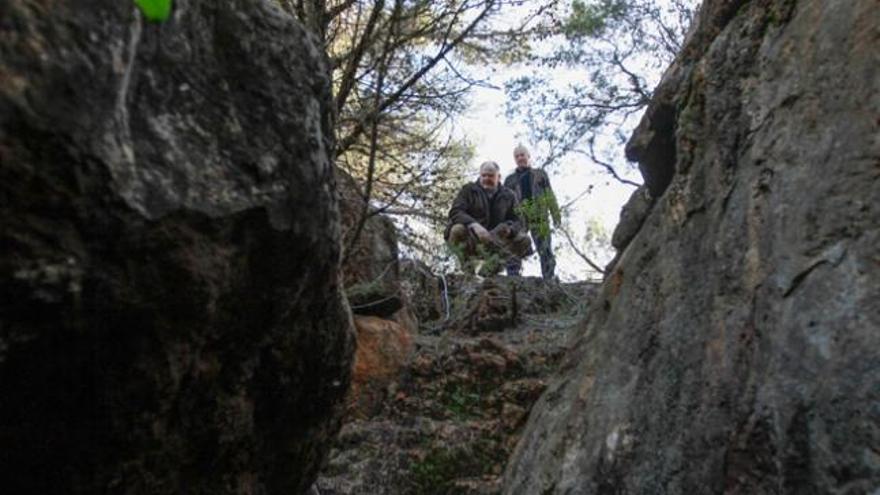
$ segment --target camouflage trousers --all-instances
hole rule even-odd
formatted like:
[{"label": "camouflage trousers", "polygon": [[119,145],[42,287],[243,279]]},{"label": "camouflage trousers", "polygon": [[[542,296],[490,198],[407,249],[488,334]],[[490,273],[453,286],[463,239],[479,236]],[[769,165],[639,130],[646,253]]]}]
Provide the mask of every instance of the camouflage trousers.
[{"label": "camouflage trousers", "polygon": [[462,224],[455,224],[450,230],[447,242],[452,248],[458,257],[464,271],[472,273],[476,265],[482,262],[481,275],[493,275],[499,273],[503,267],[532,254],[532,243],[527,234],[522,232],[509,236],[504,235],[504,226],[500,225],[491,231],[491,239],[486,242],[481,241],[472,230]]}]

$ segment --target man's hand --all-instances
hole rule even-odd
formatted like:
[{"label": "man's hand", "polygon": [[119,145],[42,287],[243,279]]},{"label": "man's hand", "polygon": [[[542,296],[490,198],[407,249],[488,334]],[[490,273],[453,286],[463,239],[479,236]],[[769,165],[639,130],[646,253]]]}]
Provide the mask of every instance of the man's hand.
[{"label": "man's hand", "polygon": [[511,225],[503,224],[495,229],[497,235],[503,238],[509,238],[513,236],[513,231],[510,226]]},{"label": "man's hand", "polygon": [[476,222],[473,223],[468,226],[474,233],[480,241],[485,243],[491,241],[492,237],[491,233],[481,225]]}]

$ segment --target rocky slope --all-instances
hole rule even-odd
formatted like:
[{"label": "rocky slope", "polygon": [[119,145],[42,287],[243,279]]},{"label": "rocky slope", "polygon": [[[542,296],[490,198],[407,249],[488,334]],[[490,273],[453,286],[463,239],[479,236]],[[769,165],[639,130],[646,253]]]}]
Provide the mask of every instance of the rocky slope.
[{"label": "rocky slope", "polygon": [[654,202],[643,212],[636,231],[618,236],[623,251],[563,362],[561,372],[536,405],[505,475],[505,494],[869,494],[880,488],[880,225],[880,14],[876,0],[706,0],[683,52],[665,76],[627,152],[638,161]]},{"label": "rocky slope", "polygon": [[[493,278],[481,283],[452,277],[449,284],[452,303],[451,318],[430,321],[433,310],[421,314],[423,321],[419,334],[414,336],[415,347],[391,381],[381,373],[372,373],[384,385],[381,398],[372,401],[373,409],[354,408],[345,425],[313,492],[322,495],[499,494],[501,473],[533,403],[544,389],[546,379],[553,372],[584,309],[579,303],[590,298],[596,288],[591,284],[547,285],[536,279]],[[375,362],[398,362],[398,357],[390,358],[375,350]],[[385,345],[386,353],[395,346]]]},{"label": "rocky slope", "polygon": [[161,24],[146,23],[130,1],[48,2],[13,0],[0,3],[0,340],[0,490],[4,493],[110,493],[149,494],[301,493],[309,487],[338,425],[338,413],[348,385],[353,344],[351,321],[339,284],[339,220],[331,161],[328,67],[315,41],[270,2],[245,0],[178,1],[171,19]]}]

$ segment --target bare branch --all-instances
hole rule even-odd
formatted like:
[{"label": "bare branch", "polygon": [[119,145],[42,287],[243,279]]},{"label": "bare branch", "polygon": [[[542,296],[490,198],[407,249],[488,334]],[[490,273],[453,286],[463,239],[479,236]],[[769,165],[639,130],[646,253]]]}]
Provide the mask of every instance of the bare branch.
[{"label": "bare branch", "polygon": [[374,32],[382,10],[384,7],[384,0],[377,0],[376,4],[371,12],[363,33],[353,52],[348,57],[348,63],[343,71],[335,99],[336,109],[337,113],[341,112],[357,80],[357,73],[367,48],[372,41],[372,36]]},{"label": "bare branch", "polygon": [[371,121],[379,114],[393,104],[427,73],[432,69],[472,32],[475,27],[485,18],[494,6],[494,0],[486,1],[486,6],[476,17],[461,33],[448,43],[444,44],[436,55],[425,64],[395,91],[387,97],[366,115],[361,118],[348,135],[338,141],[337,156],[345,152],[360,136],[364,132],[366,123]]},{"label": "bare branch", "polygon": [[584,261],[592,268],[596,271],[600,273],[605,274],[605,270],[602,268],[592,260],[581,250],[577,246],[567,229],[560,227],[558,230],[563,234],[573,251]]},{"label": "bare branch", "polygon": [[587,156],[592,161],[598,165],[606,169],[606,170],[614,179],[623,184],[638,188],[642,185],[635,182],[624,178],[619,175],[613,165],[600,159],[596,154],[594,148],[595,144],[594,139],[590,139],[588,145],[588,151],[586,152],[579,150],[572,150],[573,152]]},{"label": "bare branch", "polygon": [[[354,233],[351,238],[348,247],[345,251],[343,263],[348,259],[349,253],[351,253],[360,237],[369,216],[370,202],[371,197],[376,164],[376,155],[378,147],[379,115],[373,117],[370,139],[370,149],[368,163],[368,168],[364,196],[363,194],[364,203],[360,218]],[[389,54],[386,43],[386,50],[383,54],[377,81],[377,90],[375,94],[377,104],[381,97],[381,89],[384,83],[385,73],[387,69],[387,61]],[[396,0],[394,12],[398,13],[403,0]],[[389,31],[389,38],[393,35],[392,31]]]},{"label": "bare branch", "polygon": [[344,0],[344,1],[326,11],[325,16],[328,20],[328,21],[332,21],[355,4],[357,0]]}]

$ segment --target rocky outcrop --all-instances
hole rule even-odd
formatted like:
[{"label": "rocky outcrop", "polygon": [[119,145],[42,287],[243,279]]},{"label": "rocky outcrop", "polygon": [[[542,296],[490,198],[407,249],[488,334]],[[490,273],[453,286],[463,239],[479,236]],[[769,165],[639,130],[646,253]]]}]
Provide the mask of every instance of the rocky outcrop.
[{"label": "rocky outcrop", "polygon": [[643,185],[636,189],[622,208],[620,214],[618,223],[614,231],[611,241],[612,247],[616,250],[616,254],[612,261],[606,266],[605,273],[607,274],[612,272],[623,252],[641,228],[653,205],[653,199],[651,197],[647,186]]},{"label": "rocky outcrop", "polygon": [[622,207],[619,222],[613,234],[611,241],[612,246],[619,252],[624,251],[631,241],[639,231],[652,206],[652,200],[646,186],[641,186],[633,192],[626,204]]},{"label": "rocky outcrop", "polygon": [[[475,307],[488,298],[509,314],[512,299],[479,295],[483,293],[517,294],[519,317],[510,327],[461,327],[459,317],[423,324],[421,332],[414,336],[415,351],[393,379],[385,382],[385,389],[371,397],[377,407],[345,424],[315,488],[322,495],[345,495],[496,494],[500,492],[500,476],[526,420],[528,412],[546,386],[546,380],[556,368],[584,308],[579,302],[594,295],[596,286],[590,283],[549,285],[536,278],[490,278],[483,283],[453,276],[448,279],[453,316],[475,314]],[[377,324],[384,320],[367,316]]]},{"label": "rocky outcrop", "polygon": [[452,329],[458,333],[474,335],[487,332],[499,332],[515,326],[520,316],[518,304],[516,284],[499,284],[495,279],[489,278],[474,291],[460,295],[464,300],[460,306],[465,308],[455,319]]},{"label": "rocky outcrop", "polygon": [[880,120],[880,12],[875,1],[770,0],[762,1],[706,0],[684,50],[665,76],[627,152],[640,163],[655,204],[603,286],[589,316],[562,363],[562,371],[535,407],[504,478],[506,494],[753,494],[874,493],[880,484],[880,297]]},{"label": "rocky outcrop", "polygon": [[412,310],[420,322],[434,321],[446,316],[448,302],[448,297],[444,292],[448,290],[447,281],[442,277],[433,274],[430,268],[424,263],[418,260],[406,259],[401,262],[400,267],[402,292]]},{"label": "rocky outcrop", "polygon": [[360,418],[372,416],[385,398],[388,386],[394,383],[409,360],[413,347],[414,329],[396,321],[370,316],[355,316],[354,321],[357,334],[357,347],[353,364],[352,385],[349,395],[348,417]]},{"label": "rocky outcrop", "polygon": [[390,218],[365,209],[365,203],[355,179],[343,171],[338,169],[342,229],[345,258],[342,268],[343,282],[353,311],[357,314],[377,316],[386,318],[391,317],[405,306],[406,302],[401,289],[400,267],[396,226]]},{"label": "rocky outcrop", "polygon": [[72,493],[182,494],[301,493],[308,488],[335,432],[349,377],[353,343],[350,317],[338,281],[340,229],[332,167],[328,69],[315,40],[267,0],[178,1],[167,23],[146,23],[130,1],[46,2],[11,0],[0,6],[0,246],[0,432],[3,493]]}]

